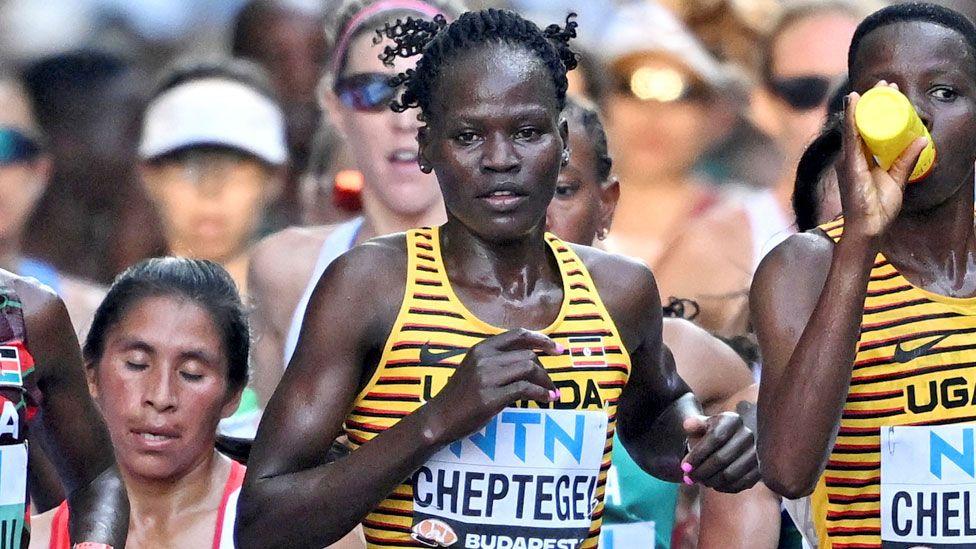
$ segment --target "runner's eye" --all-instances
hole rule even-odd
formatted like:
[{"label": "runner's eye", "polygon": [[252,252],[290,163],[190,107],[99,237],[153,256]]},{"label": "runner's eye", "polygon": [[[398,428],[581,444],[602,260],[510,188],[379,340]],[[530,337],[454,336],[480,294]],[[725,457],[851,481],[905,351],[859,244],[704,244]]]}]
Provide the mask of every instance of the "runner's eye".
[{"label": "runner's eye", "polygon": [[579,189],[579,184],[568,183],[566,184],[558,184],[555,191],[555,198],[566,199],[573,197],[577,193]]},{"label": "runner's eye", "polygon": [[192,382],[196,382],[201,381],[205,377],[203,374],[199,374],[191,372],[185,370],[181,370],[180,373],[181,377],[187,381]]},{"label": "runner's eye", "polygon": [[126,368],[133,371],[140,371],[144,370],[148,368],[148,364],[137,362],[130,361],[126,361]]},{"label": "runner's eye", "polygon": [[931,90],[930,94],[938,100],[946,102],[953,101],[958,95],[956,91],[952,88],[948,86],[937,86]]}]

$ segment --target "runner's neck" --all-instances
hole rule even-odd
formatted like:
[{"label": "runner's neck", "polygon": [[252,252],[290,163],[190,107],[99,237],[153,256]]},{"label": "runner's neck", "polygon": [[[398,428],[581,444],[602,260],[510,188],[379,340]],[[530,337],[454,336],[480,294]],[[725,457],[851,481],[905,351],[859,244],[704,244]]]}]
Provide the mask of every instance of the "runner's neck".
[{"label": "runner's neck", "polygon": [[544,230],[541,226],[534,230],[530,236],[511,244],[505,245],[489,242],[472,233],[456,220],[451,220],[441,228],[441,252],[449,280],[454,287],[476,288],[495,293],[505,299],[517,301],[525,300],[537,290],[541,281],[549,281],[561,286],[561,279],[558,269],[551,263],[544,237]]},{"label": "runner's neck", "polygon": [[445,221],[444,207],[440,200],[429,209],[416,215],[403,215],[392,210],[365,189],[362,195],[364,218],[364,222],[356,241],[357,244],[374,237],[406,231],[415,228],[440,225]]},{"label": "runner's neck", "polygon": [[172,481],[166,480],[146,479],[131,474],[122,467],[121,472],[125,483],[130,503],[130,528],[148,524],[155,530],[167,528],[166,524],[173,524],[172,528],[177,528],[183,517],[198,515],[205,512],[216,512],[223,495],[223,488],[227,481],[231,466],[230,460],[214,451],[194,467],[191,471],[180,478]]},{"label": "runner's neck", "polygon": [[954,297],[972,297],[976,292],[976,232],[974,228],[974,201],[972,185],[963,185],[954,197],[933,209],[915,214],[903,213],[898,216],[881,242],[881,253],[908,279],[918,286],[937,293]]}]

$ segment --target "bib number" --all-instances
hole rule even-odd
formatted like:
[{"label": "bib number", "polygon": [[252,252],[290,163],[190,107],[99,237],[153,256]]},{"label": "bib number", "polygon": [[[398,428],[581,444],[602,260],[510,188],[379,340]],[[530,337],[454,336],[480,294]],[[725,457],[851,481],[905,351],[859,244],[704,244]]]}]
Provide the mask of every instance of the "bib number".
[{"label": "bib number", "polygon": [[883,548],[976,548],[976,448],[973,424],[938,426],[881,427],[881,536]]},{"label": "bib number", "polygon": [[414,512],[413,539],[430,547],[447,547],[513,549],[575,549],[588,535],[597,501],[597,483],[607,437],[607,413],[599,411],[552,410],[507,408],[488,423],[482,431],[454,443],[438,452],[413,474]]}]

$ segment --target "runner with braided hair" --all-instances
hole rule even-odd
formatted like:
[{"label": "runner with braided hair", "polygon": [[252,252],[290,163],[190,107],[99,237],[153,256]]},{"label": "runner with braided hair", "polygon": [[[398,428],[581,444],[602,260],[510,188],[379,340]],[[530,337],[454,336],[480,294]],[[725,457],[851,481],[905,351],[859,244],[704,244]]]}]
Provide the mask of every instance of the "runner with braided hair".
[{"label": "runner with braided hair", "polygon": [[[340,256],[323,275],[311,297],[295,355],[267,408],[256,438],[240,501],[236,540],[239,547],[323,547],[362,522],[368,547],[541,547],[567,549],[598,547],[605,486],[615,431],[638,465],[659,477],[736,492],[754,485],[758,477],[752,434],[735,412],[706,417],[681,377],[661,337],[661,306],[652,273],[632,260],[562,241],[545,232],[546,212],[562,165],[568,161],[568,127],[560,115],[566,100],[566,71],[576,63],[568,42],[575,34],[575,23],[542,29],[511,11],[486,10],[466,13],[452,23],[407,18],[383,28],[378,36],[393,40],[383,60],[422,55],[415,69],[401,73],[394,83],[405,88],[393,108],[419,107],[424,126],[418,131],[420,170],[437,175],[447,211],[446,224],[374,239]],[[330,442],[345,433],[354,450],[330,464],[325,458]]]}]

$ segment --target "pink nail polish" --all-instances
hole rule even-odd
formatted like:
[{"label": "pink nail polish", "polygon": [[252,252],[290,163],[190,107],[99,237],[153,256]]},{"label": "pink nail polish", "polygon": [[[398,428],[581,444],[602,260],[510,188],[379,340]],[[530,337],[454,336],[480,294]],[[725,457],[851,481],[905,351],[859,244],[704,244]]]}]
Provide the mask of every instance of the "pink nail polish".
[{"label": "pink nail polish", "polygon": [[681,468],[684,473],[688,473],[692,472],[693,468],[693,467],[690,463],[684,462],[681,464]]},{"label": "pink nail polish", "polygon": [[559,354],[563,354],[566,350],[565,347],[560,344],[556,343],[555,347],[555,351]]},{"label": "pink nail polish", "polygon": [[555,391],[556,398],[554,399],[558,401],[561,400],[561,390],[557,388]]},{"label": "pink nail polish", "polygon": [[559,399],[559,394],[557,390],[549,390],[548,393],[550,402],[558,401]]},{"label": "pink nail polish", "polygon": [[695,484],[694,483],[687,475],[684,475],[683,478],[683,482],[687,485],[691,486]]}]

